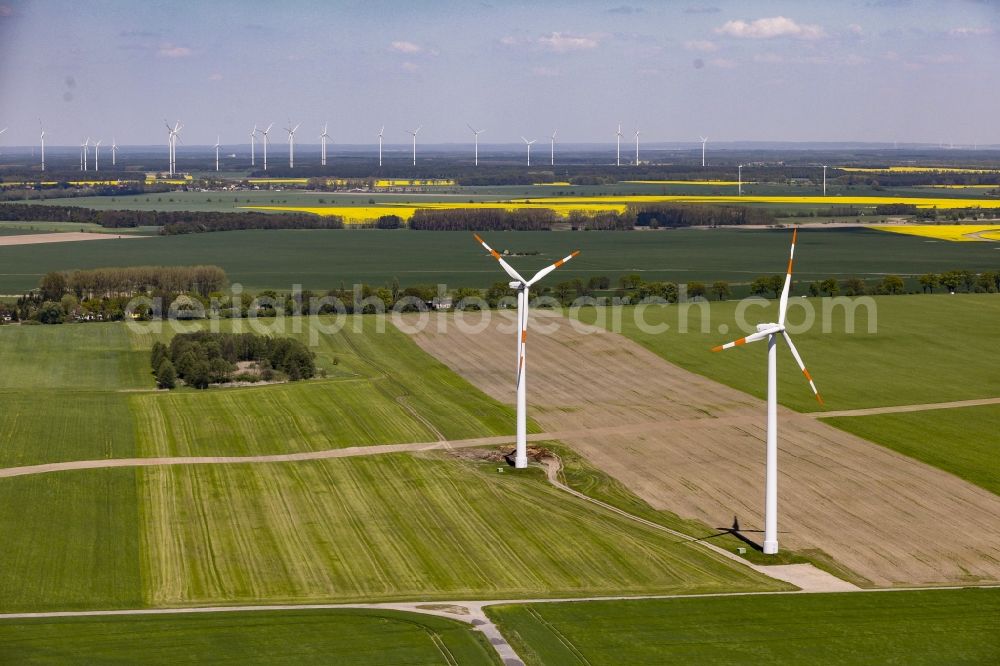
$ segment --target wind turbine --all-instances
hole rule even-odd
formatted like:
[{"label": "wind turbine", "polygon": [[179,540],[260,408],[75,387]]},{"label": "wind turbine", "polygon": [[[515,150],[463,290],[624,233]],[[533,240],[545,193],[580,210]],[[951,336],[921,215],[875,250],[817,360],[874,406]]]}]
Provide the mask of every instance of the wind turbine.
[{"label": "wind turbine", "polygon": [[169,164],[168,173],[170,176],[174,175],[176,168],[176,142],[182,126],[179,120],[175,122],[175,126],[171,127],[168,122],[164,120],[165,125],[168,130],[168,144]]},{"label": "wind turbine", "polygon": [[622,135],[621,126],[619,122],[618,127],[616,134],[617,140],[617,152],[616,165],[620,167],[620,147]]},{"label": "wind turbine", "polygon": [[467,124],[467,125],[474,135],[475,153],[475,165],[478,166],[478,137],[480,133],[484,132],[483,128],[479,130],[474,129],[471,125]]},{"label": "wind turbine", "polygon": [[294,135],[298,128],[300,127],[301,123],[292,128],[290,120],[289,119],[288,127],[284,128],[288,134],[289,154],[289,167],[294,168]]},{"label": "wind turbine", "polygon": [[742,176],[741,174],[743,166],[741,163],[738,167],[738,195],[742,197]]},{"label": "wind turbine", "polygon": [[378,134],[379,152],[379,166],[382,167],[382,154],[383,144],[384,124],[380,130]]},{"label": "wind turbine", "polygon": [[40,126],[40,133],[41,155],[41,171],[45,172],[45,133],[44,128]]},{"label": "wind turbine", "polygon": [[635,163],[638,167],[640,161],[639,156],[639,144],[640,130],[637,128],[634,133],[635,137],[636,155]]},{"label": "wind turbine", "polygon": [[262,135],[263,135],[264,139],[263,166],[263,170],[266,171],[267,169],[267,150],[269,143],[269,139],[268,134],[272,127],[273,127],[273,123],[270,123],[267,128],[263,130],[259,130]]},{"label": "wind turbine", "polygon": [[117,166],[116,165],[117,154],[118,148],[115,137],[113,135],[113,141],[111,149],[112,149],[112,162],[113,166]]},{"label": "wind turbine", "polygon": [[557,132],[558,131],[554,130],[550,138],[550,165],[554,166],[554,146]]},{"label": "wind turbine", "polygon": [[89,163],[88,164],[89,154],[90,139],[88,136],[83,144],[81,144],[83,160],[82,165],[82,171],[88,171]]},{"label": "wind turbine", "polygon": [[220,138],[217,134],[217,143],[213,146],[215,150],[215,169],[218,173],[219,169],[219,158],[220,144]]},{"label": "wind turbine", "polygon": [[330,138],[328,134],[328,124],[325,123],[323,127],[323,131],[320,136],[321,140],[321,166],[326,166],[327,162],[327,140]]},{"label": "wind turbine", "polygon": [[254,123],[253,127],[250,133],[251,153],[251,166],[254,167],[255,165],[255,137],[258,131],[256,124]]},{"label": "wind turbine", "polygon": [[[411,134],[413,139],[413,166],[417,165],[416,164],[416,137],[422,126],[419,126],[414,130],[406,132]],[[381,139],[381,133],[380,136]]]},{"label": "wind turbine", "polygon": [[789,263],[783,288],[780,298],[778,323],[757,324],[757,332],[738,340],[715,347],[712,351],[719,351],[763,339],[768,338],[767,418],[765,500],[765,528],[763,550],[764,554],[774,554],[778,553],[777,526],[777,380],[776,348],[778,333],[782,336],[820,404],[824,403],[812,378],[805,366],[785,327],[795,245],[797,234],[797,227],[793,232]]},{"label": "wind turbine", "polygon": [[823,196],[825,197],[827,193],[827,170],[828,166],[823,164]]},{"label": "wind turbine", "polygon": [[4,134],[4,133],[10,128],[6,127],[1,130],[0,131],[0,135]]},{"label": "wind turbine", "polygon": [[103,140],[99,140],[94,144],[95,150],[95,162],[94,160],[95,168],[95,172],[99,171],[99,148]]},{"label": "wind turbine", "polygon": [[530,168],[530,149],[532,144],[537,141],[533,139],[530,141],[523,136],[522,135],[522,139],[525,143],[527,147],[527,164]]},{"label": "wind turbine", "polygon": [[478,234],[474,234],[475,238],[500,264],[503,269],[513,280],[509,283],[510,288],[517,290],[517,315],[518,321],[517,346],[516,385],[517,404],[515,468],[522,469],[527,467],[526,438],[526,339],[529,314],[529,290],[531,286],[556,269],[579,254],[578,250],[539,271],[532,279],[526,280],[505,261],[499,253],[491,248]]},{"label": "wind turbine", "polygon": [[706,160],[705,156],[706,146],[708,139],[707,137],[699,137],[702,144],[702,167],[706,167]]}]

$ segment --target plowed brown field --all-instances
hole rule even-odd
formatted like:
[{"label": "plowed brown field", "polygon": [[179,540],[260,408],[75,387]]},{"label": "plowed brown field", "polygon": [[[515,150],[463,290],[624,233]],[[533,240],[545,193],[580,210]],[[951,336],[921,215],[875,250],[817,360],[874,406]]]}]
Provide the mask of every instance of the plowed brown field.
[{"label": "plowed brown field", "polygon": [[[551,313],[533,313],[528,339],[529,416],[548,431],[635,424],[626,431],[571,437],[563,440],[654,506],[714,526],[730,524],[736,514],[744,530],[762,528],[764,460],[764,402],[679,368],[620,335],[578,325]],[[784,549],[821,549],[845,567],[878,586],[1000,582],[1000,497],[956,477],[792,411],[779,408],[779,538]],[[432,315],[431,325],[411,335],[419,345],[494,398],[512,404],[514,397],[514,335],[509,314],[492,312],[493,323],[480,333],[462,332],[451,315]],[[536,332],[555,322],[559,330],[549,335]]]}]

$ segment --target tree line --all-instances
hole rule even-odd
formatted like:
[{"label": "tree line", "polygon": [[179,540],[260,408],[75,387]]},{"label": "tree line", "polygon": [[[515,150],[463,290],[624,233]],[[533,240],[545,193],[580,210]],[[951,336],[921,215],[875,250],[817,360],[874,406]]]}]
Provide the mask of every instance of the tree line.
[{"label": "tree line", "polygon": [[43,276],[39,284],[39,291],[44,300],[59,300],[65,293],[73,293],[79,298],[110,296],[129,296],[141,293],[165,292],[173,294],[194,293],[206,296],[211,293],[220,291],[229,283],[224,269],[213,265],[193,266],[143,266],[85,269],[68,272],[50,272]]},{"label": "tree line", "polygon": [[[198,389],[206,389],[210,384],[234,381],[258,382],[263,381],[294,381],[311,378],[316,374],[314,355],[301,341],[291,338],[262,336],[252,333],[223,333],[200,331],[175,335],[169,345],[159,342],[154,343],[151,353],[151,366],[159,387],[167,389],[175,388],[177,378]],[[241,369],[240,362],[251,362]]]},{"label": "tree line", "polygon": [[100,210],[71,206],[28,204],[1,204],[0,209],[0,220],[11,221],[57,221],[95,224],[107,228],[130,228],[142,226],[152,226],[161,227],[161,234],[167,235],[219,231],[253,229],[343,229],[343,220],[336,216],[320,216],[310,213],[266,213],[251,211],[237,212],[129,210],[124,209]]}]

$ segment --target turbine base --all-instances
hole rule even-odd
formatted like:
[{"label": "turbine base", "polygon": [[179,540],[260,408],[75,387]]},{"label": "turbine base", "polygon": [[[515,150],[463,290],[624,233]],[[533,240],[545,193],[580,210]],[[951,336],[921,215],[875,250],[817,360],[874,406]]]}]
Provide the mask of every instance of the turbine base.
[{"label": "turbine base", "polygon": [[778,541],[765,541],[763,545],[763,553],[769,555],[778,554]]},{"label": "turbine base", "polygon": [[514,465],[516,469],[524,469],[528,467],[528,461],[526,453],[525,455],[519,455],[515,457],[515,465]]}]

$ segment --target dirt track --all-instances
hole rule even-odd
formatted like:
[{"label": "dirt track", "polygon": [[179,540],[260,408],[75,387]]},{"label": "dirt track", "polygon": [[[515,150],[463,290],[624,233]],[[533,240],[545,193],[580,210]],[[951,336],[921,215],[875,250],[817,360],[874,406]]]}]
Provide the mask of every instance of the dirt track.
[{"label": "dirt track", "polygon": [[[548,432],[636,424],[626,431],[567,437],[563,440],[656,507],[714,525],[729,525],[736,514],[745,530],[762,527],[764,456],[764,404],[755,398],[679,368],[621,336],[601,331],[583,335],[562,320],[557,335],[539,335],[536,324],[546,321],[533,314],[528,349],[529,414]],[[879,586],[1000,582],[1000,498],[960,479],[802,415],[780,409],[780,542],[789,549],[820,548],[846,567]],[[508,404],[513,401],[514,334],[498,331],[495,323],[480,334],[462,333],[450,320],[443,334],[436,324],[413,336],[417,343],[490,395]]]},{"label": "dirt track", "polygon": [[0,236],[0,246],[28,245],[33,244],[71,242],[102,240],[110,240],[127,239],[148,238],[148,236],[140,236],[132,234],[122,234],[79,232],[58,232],[54,233],[28,234]]}]

